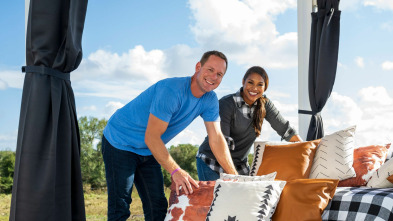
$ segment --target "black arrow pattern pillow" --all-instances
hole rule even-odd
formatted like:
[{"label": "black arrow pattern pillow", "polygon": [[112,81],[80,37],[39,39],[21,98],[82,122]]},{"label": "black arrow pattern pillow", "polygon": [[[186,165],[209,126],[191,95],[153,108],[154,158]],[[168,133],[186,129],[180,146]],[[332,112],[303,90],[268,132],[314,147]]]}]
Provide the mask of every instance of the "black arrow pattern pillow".
[{"label": "black arrow pattern pillow", "polygon": [[261,181],[239,182],[225,181],[218,179],[215,185],[213,202],[212,203],[206,219],[207,221],[224,220],[248,221],[257,220],[255,221],[270,220],[274,212],[280,197],[282,191],[286,183],[285,181]]}]

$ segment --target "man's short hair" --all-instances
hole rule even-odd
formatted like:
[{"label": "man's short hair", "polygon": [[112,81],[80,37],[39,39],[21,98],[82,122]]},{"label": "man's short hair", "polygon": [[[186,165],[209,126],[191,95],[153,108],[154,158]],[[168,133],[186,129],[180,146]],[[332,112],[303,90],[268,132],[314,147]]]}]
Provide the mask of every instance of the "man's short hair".
[{"label": "man's short hair", "polygon": [[205,52],[200,60],[201,65],[203,66],[211,55],[214,55],[224,60],[226,64],[226,71],[228,67],[228,62],[226,56],[221,52],[214,50],[213,51],[209,51]]}]

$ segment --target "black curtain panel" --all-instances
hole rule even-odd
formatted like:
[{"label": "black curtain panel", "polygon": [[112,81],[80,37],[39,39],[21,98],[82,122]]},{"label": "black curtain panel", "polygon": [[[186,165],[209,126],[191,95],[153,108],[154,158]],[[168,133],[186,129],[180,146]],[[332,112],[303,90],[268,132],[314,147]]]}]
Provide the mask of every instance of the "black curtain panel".
[{"label": "black curtain panel", "polygon": [[26,43],[26,66],[22,68],[25,75],[22,98],[17,143],[13,190],[11,203],[10,220],[86,220],[80,165],[80,142],[74,96],[70,80],[70,73],[78,67],[82,58],[82,49],[81,44],[87,6],[87,0],[31,0],[29,10]]},{"label": "black curtain panel", "polygon": [[309,96],[311,111],[299,110],[299,113],[308,114],[312,115],[307,135],[307,140],[313,140],[318,139],[324,136],[323,125],[323,121],[320,113],[325,105],[332,91],[335,80],[337,65],[339,45],[340,21],[339,0],[317,0],[318,10],[319,11],[311,13],[312,19],[310,43],[309,68]]}]

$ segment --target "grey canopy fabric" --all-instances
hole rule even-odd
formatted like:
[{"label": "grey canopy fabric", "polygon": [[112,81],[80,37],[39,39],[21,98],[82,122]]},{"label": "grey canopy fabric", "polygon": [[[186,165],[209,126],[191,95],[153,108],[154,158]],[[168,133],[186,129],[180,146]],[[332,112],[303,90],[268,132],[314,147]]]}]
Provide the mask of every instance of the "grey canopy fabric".
[{"label": "grey canopy fabric", "polygon": [[83,191],[80,166],[80,142],[74,97],[69,74],[78,67],[82,58],[82,50],[81,43],[88,0],[31,0],[29,10],[26,45],[26,60],[27,66],[22,68],[25,73],[19,124],[16,154],[14,181],[12,193],[10,220],[86,220],[85,215]]},{"label": "grey canopy fabric", "polygon": [[311,114],[312,115],[307,135],[307,140],[313,140],[318,139],[324,136],[322,117],[320,113],[325,105],[330,95],[334,85],[337,67],[337,63],[339,46],[340,22],[339,0],[317,0],[318,12],[311,13],[312,19],[310,43],[309,72],[309,96],[311,111],[299,110],[299,113]]}]

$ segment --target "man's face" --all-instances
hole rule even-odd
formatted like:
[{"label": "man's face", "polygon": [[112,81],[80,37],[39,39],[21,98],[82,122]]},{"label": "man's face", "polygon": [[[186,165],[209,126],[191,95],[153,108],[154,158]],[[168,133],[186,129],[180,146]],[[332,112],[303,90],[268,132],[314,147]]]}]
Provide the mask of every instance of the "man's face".
[{"label": "man's face", "polygon": [[197,63],[196,68],[195,78],[199,89],[202,91],[200,92],[206,93],[211,91],[217,88],[221,82],[224,75],[225,75],[226,69],[226,61],[221,58],[217,56],[213,55],[211,55],[208,59],[203,66],[200,62]]}]

